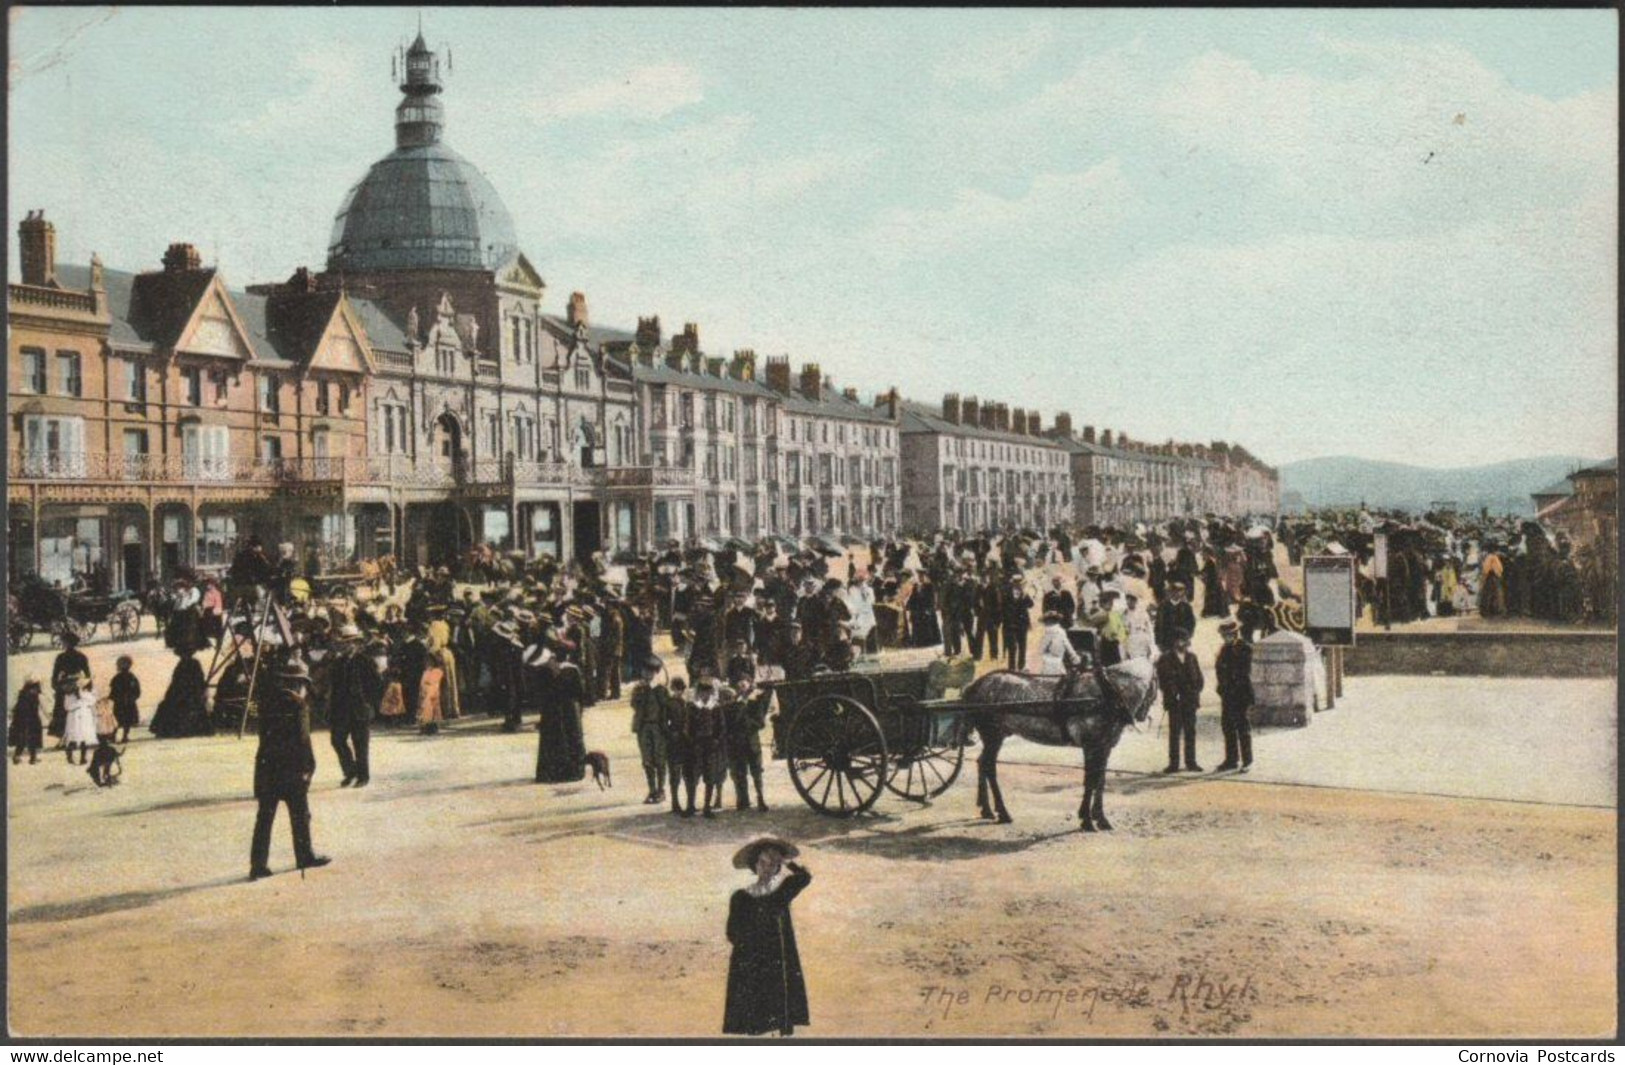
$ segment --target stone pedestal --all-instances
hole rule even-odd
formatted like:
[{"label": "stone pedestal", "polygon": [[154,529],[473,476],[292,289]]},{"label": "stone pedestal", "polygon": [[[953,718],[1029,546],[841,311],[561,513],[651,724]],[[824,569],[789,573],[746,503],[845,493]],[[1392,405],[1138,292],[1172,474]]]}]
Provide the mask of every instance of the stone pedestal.
[{"label": "stone pedestal", "polygon": [[1305,727],[1313,717],[1315,693],[1314,673],[1317,651],[1308,637],[1281,630],[1254,645],[1251,672],[1254,700],[1248,719],[1255,726]]}]

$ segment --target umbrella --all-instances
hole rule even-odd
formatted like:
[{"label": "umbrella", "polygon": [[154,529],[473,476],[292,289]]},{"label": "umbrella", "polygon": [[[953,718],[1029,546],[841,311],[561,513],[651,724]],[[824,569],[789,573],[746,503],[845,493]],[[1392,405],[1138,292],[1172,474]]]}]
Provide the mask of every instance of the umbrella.
[{"label": "umbrella", "polygon": [[730,537],[723,541],[726,547],[739,552],[753,553],[755,549],[755,545],[750,542],[737,537]]},{"label": "umbrella", "polygon": [[840,541],[841,545],[849,547],[856,546],[866,546],[866,541],[860,537],[849,534],[840,537]]},{"label": "umbrella", "polygon": [[623,550],[613,555],[611,561],[619,565],[634,565],[638,564],[642,561],[640,557],[636,552],[629,550]]},{"label": "umbrella", "polygon": [[704,552],[717,553],[727,550],[726,545],[714,538],[706,537],[699,539],[696,543],[696,548]]},{"label": "umbrella", "polygon": [[767,538],[772,542],[790,553],[794,553],[800,549],[800,544],[793,538],[780,534],[776,534]]}]

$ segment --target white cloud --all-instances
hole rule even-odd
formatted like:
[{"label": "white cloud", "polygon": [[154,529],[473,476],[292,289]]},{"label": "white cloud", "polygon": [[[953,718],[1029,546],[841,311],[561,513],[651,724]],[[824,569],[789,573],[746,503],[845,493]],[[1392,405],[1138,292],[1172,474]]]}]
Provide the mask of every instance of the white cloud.
[{"label": "white cloud", "polygon": [[1049,25],[1038,23],[1018,33],[984,40],[957,49],[933,69],[933,80],[944,85],[967,85],[988,90],[1001,89],[1012,76],[1029,67],[1054,40],[1054,33]]},{"label": "white cloud", "polygon": [[657,120],[703,100],[705,79],[692,67],[677,62],[636,67],[625,74],[584,85],[575,89],[545,96],[534,103],[529,111],[540,121],[557,121],[580,117],[605,115],[644,120]]},{"label": "white cloud", "polygon": [[976,188],[961,188],[942,206],[895,209],[882,217],[865,239],[881,255],[901,257],[938,255],[976,245],[995,243],[1020,253],[1103,233],[1122,224],[1136,206],[1137,196],[1115,157],[1081,172],[1037,174],[1023,196],[1008,198]]}]

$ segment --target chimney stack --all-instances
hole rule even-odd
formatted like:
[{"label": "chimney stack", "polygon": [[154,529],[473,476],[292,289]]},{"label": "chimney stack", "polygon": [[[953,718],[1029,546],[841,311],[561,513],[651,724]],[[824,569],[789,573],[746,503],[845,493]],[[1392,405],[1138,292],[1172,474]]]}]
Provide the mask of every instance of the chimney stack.
[{"label": "chimney stack", "polygon": [[752,382],[756,380],[756,354],[753,349],[735,350],[731,368],[731,375],[735,380]]},{"label": "chimney stack", "polygon": [[1112,447],[1112,431],[1109,429],[1102,429],[1100,432],[1100,447]]},{"label": "chimney stack", "polygon": [[1013,408],[1011,415],[1011,431],[1019,435],[1025,435],[1027,427],[1026,412],[1023,408]]},{"label": "chimney stack", "polygon": [[697,325],[693,323],[686,323],[682,332],[671,337],[671,350],[674,354],[692,356],[700,352],[698,329]]},{"label": "chimney stack", "polygon": [[995,404],[991,402],[984,402],[980,408],[980,427],[989,430],[997,429],[997,422]]},{"label": "chimney stack", "polygon": [[571,294],[567,303],[566,316],[567,323],[572,327],[585,326],[589,324],[587,302],[584,293],[578,291]]},{"label": "chimney stack", "polygon": [[1072,434],[1072,422],[1070,413],[1065,411],[1056,413],[1054,421],[1054,429],[1059,435],[1070,437]]},{"label": "chimney stack", "polygon": [[842,390],[842,395],[848,400],[854,402],[859,402],[859,390],[855,387],[847,387]]},{"label": "chimney stack", "polygon": [[165,271],[171,273],[194,271],[201,269],[201,255],[193,244],[177,242],[170,245],[163,256],[162,263]]},{"label": "chimney stack", "polygon": [[719,378],[725,376],[724,371],[726,360],[720,357],[710,357],[705,360],[705,371],[707,375]]},{"label": "chimney stack", "polygon": [[823,394],[822,388],[824,380],[818,363],[805,363],[802,368],[800,376],[800,391],[804,398],[814,402],[821,401]]},{"label": "chimney stack", "polygon": [[942,404],[942,413],[944,420],[957,425],[961,420],[961,407],[959,394],[949,393],[944,396]]},{"label": "chimney stack", "polygon": [[769,356],[766,361],[766,380],[769,388],[782,395],[788,396],[791,391],[791,377],[790,364],[788,356]]},{"label": "chimney stack", "polygon": [[1006,432],[1010,432],[1010,411],[1008,405],[1004,403],[997,403],[995,406],[995,426],[999,431]]},{"label": "chimney stack", "polygon": [[302,266],[297,268],[287,283],[286,290],[291,293],[308,294],[317,292],[317,283],[315,278],[307,267]]},{"label": "chimney stack", "polygon": [[1042,435],[1042,425],[1040,412],[1035,411],[1028,411],[1027,434],[1036,437]]},{"label": "chimney stack", "polygon": [[55,236],[54,225],[45,219],[44,210],[30,211],[19,224],[20,266],[22,283],[27,285],[57,287],[55,271]]},{"label": "chimney stack", "polygon": [[1082,437],[1085,443],[1093,444],[1096,443],[1096,429],[1092,426],[1084,426]]},{"label": "chimney stack", "polygon": [[636,344],[645,351],[653,351],[659,347],[662,341],[662,330],[659,317],[657,315],[648,317],[639,317],[636,335]]},{"label": "chimney stack", "polygon": [[886,392],[878,395],[875,400],[876,409],[884,409],[890,419],[896,420],[899,414],[900,398],[897,388],[894,386]]},{"label": "chimney stack", "polygon": [[967,395],[961,401],[961,420],[963,424],[975,426],[980,424],[980,408],[976,397]]}]

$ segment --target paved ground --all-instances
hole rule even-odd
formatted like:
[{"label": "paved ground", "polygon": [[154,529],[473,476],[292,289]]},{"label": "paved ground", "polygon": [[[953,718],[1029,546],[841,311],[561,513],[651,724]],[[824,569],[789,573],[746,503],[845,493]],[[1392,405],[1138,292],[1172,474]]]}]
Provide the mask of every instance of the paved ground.
[{"label": "paved ground", "polygon": [[[135,741],[127,752],[127,784],[99,792],[58,756],[9,772],[10,1020],[17,1033],[283,1035],[713,1035],[719,1027],[728,951],[722,935],[735,847],[760,831],[800,840],[816,882],[795,908],[817,1035],[1263,1035],[1601,1036],[1611,1030],[1615,998],[1614,685],[1594,682],[1351,677],[1346,699],[1304,729],[1260,734],[1257,770],[1247,778],[1143,775],[1166,757],[1155,729],[1124,738],[1107,802],[1118,831],[1090,837],[1074,831],[1079,772],[1066,754],[1013,743],[1003,777],[1015,825],[974,822],[970,777],[929,808],[884,799],[875,817],[835,823],[801,807],[780,764],[768,767],[770,811],[687,823],[645,806],[624,704],[588,711],[588,744],[612,755],[616,787],[532,785],[535,734],[508,736],[479,721],[434,738],[382,733],[375,741],[375,784],[364,793],[341,790],[322,734],[313,802],[317,843],[336,863],[303,879],[292,871],[285,824],[278,825],[271,881],[246,884],[253,740]],[[173,659],[142,655],[149,713]],[[1201,754],[1210,767],[1220,756],[1213,708],[1202,712]],[[121,647],[90,646],[99,676]],[[48,655],[12,661],[11,674],[48,665]]]}]

